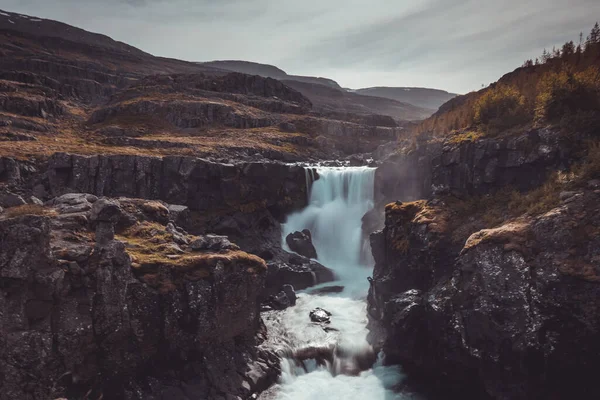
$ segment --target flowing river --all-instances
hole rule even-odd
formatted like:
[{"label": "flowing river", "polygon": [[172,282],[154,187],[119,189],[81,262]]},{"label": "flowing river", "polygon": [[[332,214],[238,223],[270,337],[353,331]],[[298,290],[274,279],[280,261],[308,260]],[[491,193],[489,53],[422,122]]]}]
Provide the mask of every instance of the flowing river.
[{"label": "flowing river", "polygon": [[[383,367],[382,355],[376,355],[367,341],[367,328],[366,297],[369,285],[367,279],[372,273],[373,263],[369,245],[362,232],[362,216],[374,206],[374,169],[366,167],[317,167],[306,169],[309,203],[305,209],[289,216],[287,221],[282,227],[284,244],[286,235],[292,232],[307,229],[311,231],[319,262],[335,271],[339,281],[324,286],[338,285],[345,287],[342,293],[321,295],[313,294],[308,290],[300,294],[296,305],[284,311],[269,312],[264,315],[271,339],[284,355],[280,383],[261,395],[261,399],[285,399],[304,400],[331,399],[358,400],[382,399],[389,400],[410,398],[394,391],[404,377],[398,367]],[[323,325],[311,322],[309,312],[319,306],[331,313],[331,323]]]}]

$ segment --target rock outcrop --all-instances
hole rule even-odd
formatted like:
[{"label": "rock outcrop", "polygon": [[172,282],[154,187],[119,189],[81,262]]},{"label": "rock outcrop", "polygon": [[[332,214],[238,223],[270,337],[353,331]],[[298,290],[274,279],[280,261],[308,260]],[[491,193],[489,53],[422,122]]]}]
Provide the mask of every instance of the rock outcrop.
[{"label": "rock outcrop", "polygon": [[568,167],[576,155],[573,143],[566,145],[560,132],[548,129],[536,129],[523,134],[504,138],[494,138],[454,143],[450,140],[442,141],[426,141],[426,137],[421,138],[415,149],[405,154],[392,155],[377,169],[375,186],[376,202],[382,204],[400,199],[406,200],[428,198],[434,193],[451,193],[459,195],[486,194],[508,187],[520,190],[526,190],[536,187],[545,182],[550,172]]},{"label": "rock outcrop", "polygon": [[409,376],[439,390],[446,397],[509,399],[537,399],[598,398],[600,392],[592,382],[600,365],[600,316],[597,305],[600,294],[600,241],[598,204],[600,191],[589,189],[563,194],[560,206],[538,217],[524,217],[509,221],[498,227],[473,233],[466,242],[454,240],[451,226],[452,212],[441,200],[391,204],[387,206],[385,228],[371,237],[376,263],[368,300],[370,340],[385,352],[387,363],[401,363]]},{"label": "rock outcrop", "polygon": [[266,276],[266,265],[260,258],[244,253],[232,245],[221,246],[225,240],[206,239],[213,245],[196,250],[176,241],[176,232],[191,243],[202,238],[192,236],[172,223],[169,208],[160,202],[136,199],[110,200],[82,194],[66,194],[42,207],[22,209],[15,206],[0,216],[0,399],[97,398],[124,399],[240,399],[265,389],[277,376],[278,358],[260,346],[265,334],[259,314],[259,298]]},{"label": "rock outcrop", "polygon": [[188,206],[191,211],[216,212],[220,209],[236,209],[243,212],[252,212],[260,209],[269,210],[278,218],[282,218],[287,212],[303,206],[306,202],[306,186],[304,168],[296,166],[290,166],[278,163],[259,163],[225,164],[189,157],[155,157],[120,155],[110,156],[86,156],[58,153],[49,158],[46,185],[53,196],[74,192],[90,193],[99,196],[119,197],[124,196],[151,199],[159,199],[171,204],[180,204]]},{"label": "rock outcrop", "polygon": [[304,231],[290,233],[286,238],[286,242],[290,249],[295,252],[302,256],[309,258],[316,259],[317,257],[317,253],[315,248],[312,242],[312,238],[311,233],[308,229],[302,230]]}]

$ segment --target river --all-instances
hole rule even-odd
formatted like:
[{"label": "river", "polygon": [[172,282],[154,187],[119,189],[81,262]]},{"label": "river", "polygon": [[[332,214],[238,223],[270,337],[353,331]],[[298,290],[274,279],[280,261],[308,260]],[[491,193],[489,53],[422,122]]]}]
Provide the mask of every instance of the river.
[{"label": "river", "polygon": [[[369,400],[383,399],[387,400],[413,398],[394,390],[402,382],[403,376],[399,367],[383,366],[383,354],[376,355],[367,341],[367,326],[366,297],[369,287],[367,277],[371,276],[373,263],[369,245],[362,232],[362,216],[374,206],[374,169],[366,167],[317,167],[306,169],[309,203],[305,209],[289,216],[286,223],[282,225],[283,244],[288,233],[309,229],[317,252],[319,262],[335,271],[339,281],[328,285],[337,285],[345,287],[342,293],[321,295],[311,294],[317,287],[299,294],[297,305],[284,311],[274,311],[263,314],[273,344],[284,355],[282,363],[282,375],[278,384],[262,395],[261,399],[315,400],[320,399]],[[308,314],[318,306],[331,313],[331,322],[327,324],[312,323]]]}]

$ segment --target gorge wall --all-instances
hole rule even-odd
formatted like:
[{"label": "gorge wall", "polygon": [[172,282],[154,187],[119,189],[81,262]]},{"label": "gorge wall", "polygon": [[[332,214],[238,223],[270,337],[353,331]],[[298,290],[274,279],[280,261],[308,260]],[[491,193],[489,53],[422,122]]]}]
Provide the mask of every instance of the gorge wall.
[{"label": "gorge wall", "polygon": [[598,211],[600,181],[592,178],[548,193],[536,200],[554,205],[541,213],[524,212],[518,216],[505,215],[488,228],[482,229],[493,210],[459,209],[456,204],[471,199],[489,199],[488,206],[499,195],[516,190],[526,192],[548,182],[553,172],[564,171],[581,160],[580,142],[568,142],[552,130],[535,130],[510,138],[481,140],[463,143],[429,143],[420,145],[408,155],[393,156],[377,171],[376,190],[380,202],[387,202],[382,230],[371,235],[371,243],[376,263],[368,299],[370,341],[386,352],[386,363],[400,363],[417,386],[428,388],[433,396],[490,399],[537,399],[594,398],[600,395],[592,383],[594,370],[600,366],[600,348],[595,338],[600,332],[600,320],[597,310],[597,297],[600,293],[600,274]]},{"label": "gorge wall", "polygon": [[137,399],[242,399],[267,387],[277,377],[278,357],[259,348],[265,334],[259,314],[259,296],[265,282],[266,266],[263,260],[243,252],[224,238],[191,236],[173,223],[170,208],[159,202],[135,199],[107,200],[88,194],[67,194],[22,216],[4,213],[0,221],[0,399],[90,398]]}]

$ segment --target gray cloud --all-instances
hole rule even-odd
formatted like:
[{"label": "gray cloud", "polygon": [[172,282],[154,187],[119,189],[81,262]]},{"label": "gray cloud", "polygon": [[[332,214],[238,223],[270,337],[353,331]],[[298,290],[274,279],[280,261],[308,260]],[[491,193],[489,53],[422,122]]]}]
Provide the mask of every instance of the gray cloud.
[{"label": "gray cloud", "polygon": [[0,8],[41,17],[55,19],[93,31],[103,33],[157,55],[191,60],[240,59],[275,64],[290,73],[331,77],[347,87],[361,87],[378,85],[435,87],[460,92],[476,89],[483,83],[495,81],[503,74],[519,66],[525,59],[537,56],[544,47],[550,48],[577,37],[582,29],[586,35],[600,13],[600,2],[595,0],[409,0],[239,0],[18,0],[2,0]]}]

